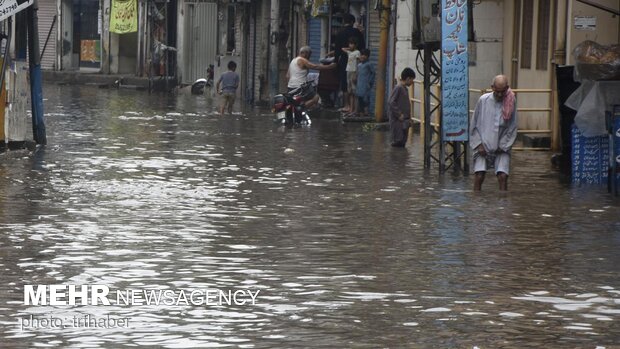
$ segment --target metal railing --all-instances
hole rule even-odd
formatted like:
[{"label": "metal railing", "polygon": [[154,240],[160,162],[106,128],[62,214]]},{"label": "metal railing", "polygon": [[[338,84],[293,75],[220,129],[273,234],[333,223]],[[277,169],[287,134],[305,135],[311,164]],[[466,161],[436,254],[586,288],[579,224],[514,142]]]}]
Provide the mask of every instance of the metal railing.
[{"label": "metal railing", "polygon": [[[518,129],[518,134],[549,134],[553,139],[553,128],[551,122],[554,110],[553,109],[552,94],[554,90],[548,89],[513,89],[514,94],[544,94],[548,95],[548,107],[517,107],[518,113],[526,113],[539,112],[546,113],[546,129]],[[425,107],[422,99],[415,97],[415,92],[419,89],[423,94],[423,81],[416,80],[409,90],[411,105],[411,118],[423,126],[424,122],[424,117],[416,117],[415,112],[416,105],[419,104],[420,111],[418,115],[424,115],[425,111]],[[439,114],[442,110],[438,109],[433,114],[433,120],[431,125],[436,128],[440,127]],[[470,98],[472,93],[476,93],[480,95],[492,91],[489,89],[477,89],[469,88]],[[551,147],[530,148],[532,147],[512,147],[516,150],[551,150]],[[442,95],[440,92],[441,87],[439,84],[433,84],[434,93],[438,96]],[[469,117],[473,116],[473,110],[469,109]],[[431,103],[431,107],[435,107],[436,103]],[[421,127],[422,131],[425,128]]]}]

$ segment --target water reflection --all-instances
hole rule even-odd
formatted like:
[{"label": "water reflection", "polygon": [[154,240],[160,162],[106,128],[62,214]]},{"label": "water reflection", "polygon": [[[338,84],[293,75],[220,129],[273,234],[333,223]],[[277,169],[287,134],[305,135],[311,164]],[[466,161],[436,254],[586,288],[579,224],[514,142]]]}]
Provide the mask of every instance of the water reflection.
[{"label": "water reflection", "polygon": [[[216,116],[212,101],[201,97],[149,95],[140,92],[45,86],[49,147],[33,153],[21,151],[4,154],[0,167],[0,276],[0,335],[9,347],[60,346],[113,348],[139,345],[172,348],[217,347],[522,347],[611,347],[620,341],[620,289],[617,266],[620,262],[620,225],[618,205],[600,188],[572,188],[558,181],[547,165],[546,153],[517,153],[509,194],[500,196],[491,180],[480,194],[471,193],[471,178],[447,175],[439,179],[434,171],[423,171],[419,137],[406,149],[390,149],[386,133],[362,131],[359,125],[344,125],[331,119],[316,119],[311,128],[291,130],[274,127],[267,112],[247,109],[232,116]],[[205,306],[24,306],[23,284],[68,284],[104,284],[113,289],[225,289],[248,288],[261,291],[257,305]],[[18,317],[52,315],[65,318],[108,315],[132,319],[130,328],[80,328],[19,330]]]}]

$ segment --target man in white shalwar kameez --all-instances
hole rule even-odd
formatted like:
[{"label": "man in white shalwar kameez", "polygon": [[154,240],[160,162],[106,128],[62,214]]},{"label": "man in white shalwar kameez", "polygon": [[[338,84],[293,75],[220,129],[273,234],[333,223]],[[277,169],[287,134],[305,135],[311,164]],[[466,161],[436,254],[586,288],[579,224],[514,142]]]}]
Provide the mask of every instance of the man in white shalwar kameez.
[{"label": "man in white shalwar kameez", "polygon": [[492,88],[493,92],[482,95],[476,105],[473,117],[470,126],[470,146],[474,152],[473,161],[475,176],[474,191],[480,191],[487,169],[494,167],[501,191],[507,190],[507,186],[510,163],[511,150],[517,135],[517,114],[515,96],[509,87],[507,78],[503,75],[498,75],[493,79]]}]

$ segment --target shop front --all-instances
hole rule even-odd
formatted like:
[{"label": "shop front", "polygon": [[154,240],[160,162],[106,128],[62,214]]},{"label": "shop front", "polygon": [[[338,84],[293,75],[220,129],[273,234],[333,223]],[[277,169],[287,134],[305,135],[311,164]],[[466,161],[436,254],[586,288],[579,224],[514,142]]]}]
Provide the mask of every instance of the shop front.
[{"label": "shop front", "polygon": [[81,69],[98,71],[101,67],[102,59],[102,44],[101,40],[102,28],[102,21],[101,4],[99,0],[62,0],[61,6],[62,20],[62,31],[61,39],[62,55],[61,61],[63,70],[81,70]]}]

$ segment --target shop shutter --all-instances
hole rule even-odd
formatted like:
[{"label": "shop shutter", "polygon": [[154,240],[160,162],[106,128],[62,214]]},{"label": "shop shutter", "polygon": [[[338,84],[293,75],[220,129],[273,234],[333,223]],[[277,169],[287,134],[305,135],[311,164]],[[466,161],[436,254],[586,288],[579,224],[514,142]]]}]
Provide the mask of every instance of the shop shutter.
[{"label": "shop shutter", "polygon": [[38,23],[39,43],[40,51],[43,55],[41,59],[41,69],[56,70],[56,49],[58,21],[56,17],[57,13],[57,6],[56,1],[48,0],[46,1],[38,1]]},{"label": "shop shutter", "polygon": [[[376,72],[378,67],[378,62],[380,38],[380,23],[379,12],[371,9],[368,13],[368,31],[367,29],[368,37],[368,48],[370,49],[371,53],[369,61],[374,65]],[[375,109],[376,81],[376,77],[374,83],[370,98],[369,109],[369,113],[374,114]],[[388,89],[386,85],[386,92]]]},{"label": "shop shutter", "polygon": [[185,58],[186,62],[183,79],[185,83],[191,83],[197,79],[205,77],[207,67],[215,61],[217,55],[218,31],[218,11],[217,4],[213,2],[195,1],[186,1],[185,6]]},{"label": "shop shutter", "polygon": [[321,52],[321,19],[317,17],[311,17],[308,21],[308,44],[311,48],[313,53],[313,60],[320,58]]},{"label": "shop shutter", "polygon": [[256,5],[251,6],[245,9],[247,10],[251,9],[249,16],[248,14],[249,24],[248,22],[249,36],[247,39],[247,61],[246,66],[248,70],[246,74],[248,90],[246,94],[246,100],[253,105],[256,97],[256,77],[257,71],[256,66],[258,62],[257,58],[256,41]]}]

